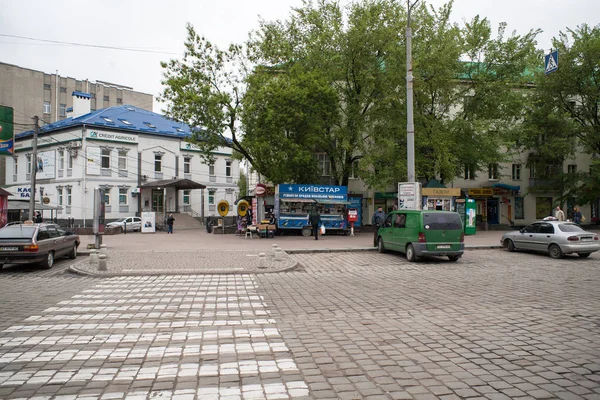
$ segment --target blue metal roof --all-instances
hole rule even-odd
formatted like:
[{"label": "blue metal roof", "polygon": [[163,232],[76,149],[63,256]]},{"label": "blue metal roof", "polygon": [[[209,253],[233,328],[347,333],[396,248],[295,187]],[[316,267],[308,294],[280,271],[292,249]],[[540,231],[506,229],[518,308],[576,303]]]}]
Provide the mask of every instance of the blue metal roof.
[{"label": "blue metal roof", "polygon": [[[162,115],[133,106],[129,105],[122,105],[99,110],[74,118],[69,118],[46,125],[40,128],[40,134],[48,133],[78,126],[100,127],[117,130],[181,138],[185,138],[192,135],[192,129],[186,124],[175,121]],[[16,134],[16,139],[21,139],[33,135],[33,130]]]},{"label": "blue metal roof", "polygon": [[73,95],[80,97],[91,99],[92,98],[91,94],[77,91],[73,91],[72,94]]}]

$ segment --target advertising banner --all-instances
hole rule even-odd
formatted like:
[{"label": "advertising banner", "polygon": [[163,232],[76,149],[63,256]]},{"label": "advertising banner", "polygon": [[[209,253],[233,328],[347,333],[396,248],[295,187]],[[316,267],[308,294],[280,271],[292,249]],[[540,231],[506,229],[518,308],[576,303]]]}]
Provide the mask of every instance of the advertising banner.
[{"label": "advertising banner", "polygon": [[88,175],[100,175],[101,171],[101,149],[98,147],[87,147],[86,156],[86,167]]},{"label": "advertising banner", "polygon": [[421,209],[421,184],[418,182],[406,182],[398,184],[398,209],[417,210]]},{"label": "advertising banner", "polygon": [[0,155],[12,155],[14,152],[14,116],[13,109],[10,107],[0,106]]},{"label": "advertising banner", "polygon": [[155,233],[156,229],[155,212],[142,212],[141,215],[141,232],[144,233]]},{"label": "advertising banner", "polygon": [[0,196],[0,228],[5,226],[7,224],[8,210],[8,197],[6,196]]},{"label": "advertising banner", "polygon": [[347,186],[313,185],[291,184],[280,184],[278,187],[279,197],[282,199],[304,199],[327,200],[332,200],[347,201]]},{"label": "advertising banner", "polygon": [[55,178],[56,150],[40,152],[39,151],[36,163],[37,173],[37,179],[51,179]]}]

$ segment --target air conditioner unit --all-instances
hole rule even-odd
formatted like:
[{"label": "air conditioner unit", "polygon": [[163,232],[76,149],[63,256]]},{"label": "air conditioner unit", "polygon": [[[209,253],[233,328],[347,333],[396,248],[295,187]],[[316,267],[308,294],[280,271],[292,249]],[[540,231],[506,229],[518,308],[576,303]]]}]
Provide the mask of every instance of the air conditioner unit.
[{"label": "air conditioner unit", "polygon": [[132,194],[139,194],[140,192],[140,188],[136,187],[137,188],[132,188],[131,191]]},{"label": "air conditioner unit", "polygon": [[76,158],[78,154],[78,151],[76,150],[69,150],[70,155],[74,158]]},{"label": "air conditioner unit", "polygon": [[82,142],[78,141],[72,141],[74,142],[70,142],[70,147],[73,148],[81,148],[82,146]]}]

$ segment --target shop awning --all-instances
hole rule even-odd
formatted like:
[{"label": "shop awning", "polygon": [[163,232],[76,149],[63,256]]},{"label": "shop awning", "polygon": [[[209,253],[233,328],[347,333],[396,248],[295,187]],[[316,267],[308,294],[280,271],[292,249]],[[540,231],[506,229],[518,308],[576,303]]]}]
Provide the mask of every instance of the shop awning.
[{"label": "shop awning", "polygon": [[[29,210],[29,201],[17,200],[8,200],[8,210]],[[62,210],[62,206],[54,206],[43,204],[36,202],[34,207],[36,211],[49,210]]]},{"label": "shop awning", "polygon": [[518,191],[520,190],[520,186],[515,186],[502,183],[497,183],[493,184],[494,189],[495,188],[502,188],[508,190],[514,191]]},{"label": "shop awning", "polygon": [[446,186],[436,179],[431,179],[422,187],[427,188],[446,188]]},{"label": "shop awning", "polygon": [[206,189],[205,185],[195,182],[189,179],[168,179],[166,180],[160,180],[147,182],[141,185],[140,188],[145,189],[152,189],[168,187],[173,187],[178,190]]}]

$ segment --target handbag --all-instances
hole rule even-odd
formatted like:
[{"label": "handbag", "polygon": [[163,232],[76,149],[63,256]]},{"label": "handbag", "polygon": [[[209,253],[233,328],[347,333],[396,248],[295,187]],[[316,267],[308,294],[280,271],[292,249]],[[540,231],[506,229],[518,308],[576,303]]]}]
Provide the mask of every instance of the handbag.
[{"label": "handbag", "polygon": [[326,231],[326,229],[324,225],[321,225],[320,229],[320,233],[321,235],[325,235]]},{"label": "handbag", "polygon": [[585,222],[586,219],[585,216],[582,215],[580,219],[580,220],[582,223]]}]

